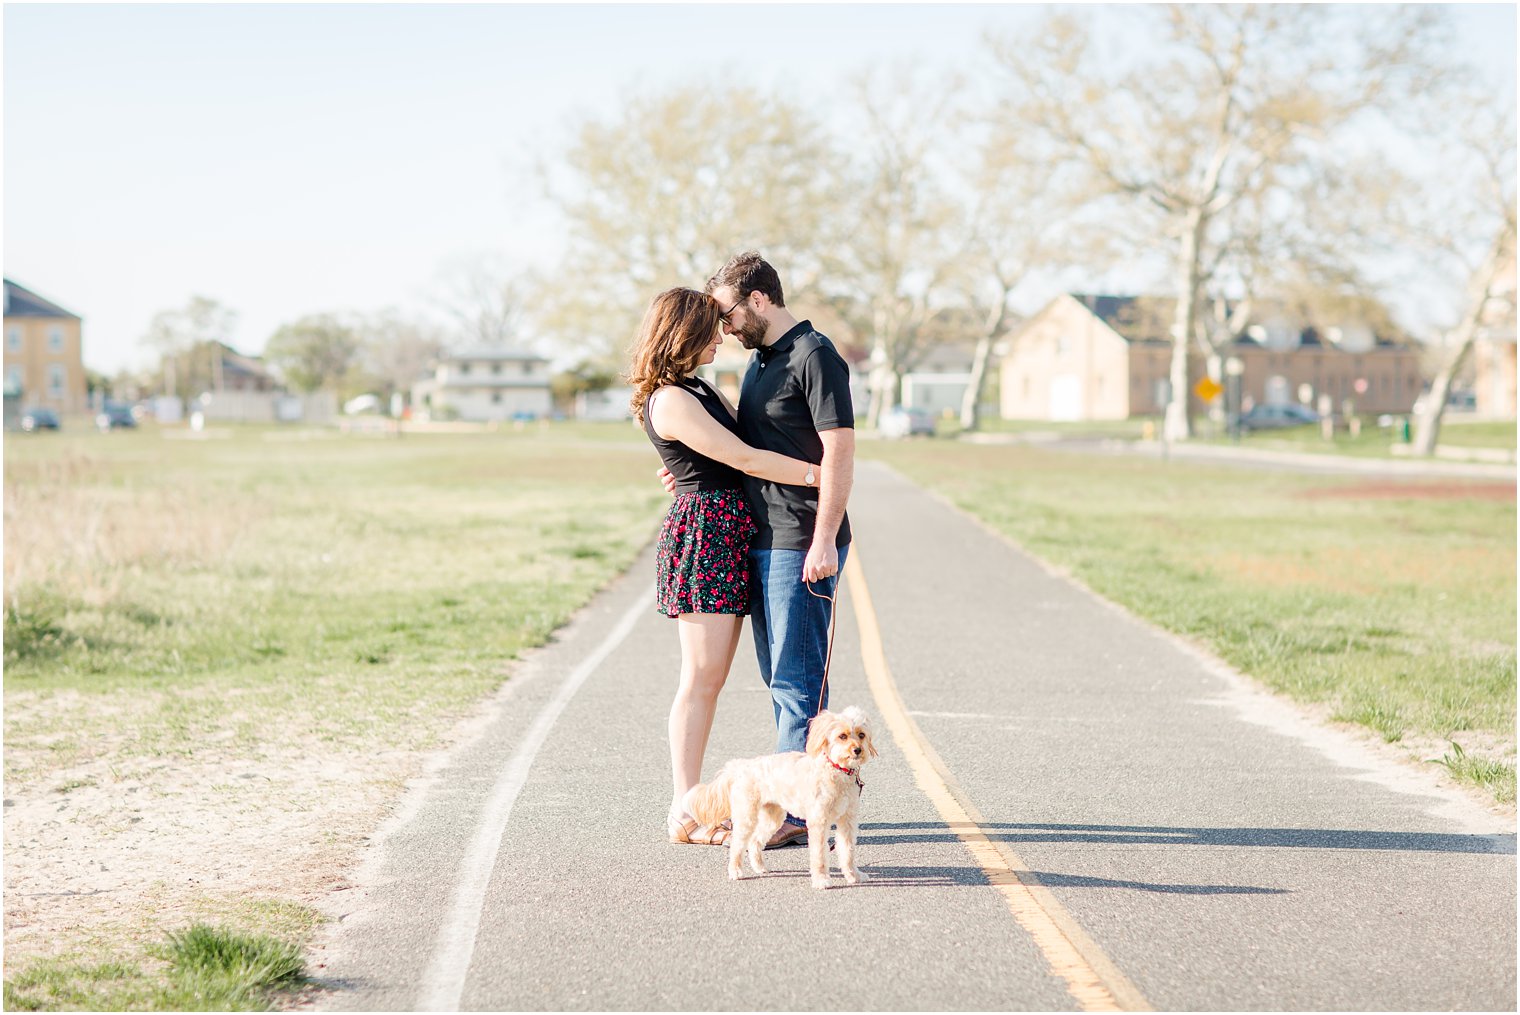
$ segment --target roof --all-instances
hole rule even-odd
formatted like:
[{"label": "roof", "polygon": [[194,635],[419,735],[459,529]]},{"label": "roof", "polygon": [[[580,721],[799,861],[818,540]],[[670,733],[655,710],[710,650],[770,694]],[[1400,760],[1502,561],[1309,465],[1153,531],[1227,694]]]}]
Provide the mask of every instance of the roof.
[{"label": "roof", "polygon": [[[1105,324],[1128,343],[1170,343],[1176,297],[1142,296],[1118,296],[1072,293],[1071,297],[1081,303]],[[1300,335],[1300,346],[1317,346],[1334,347],[1334,343],[1323,341],[1319,330],[1311,323],[1303,320]],[[1375,345],[1382,347],[1396,347],[1404,344],[1381,334],[1375,334]],[[1243,332],[1234,340],[1241,345],[1262,345],[1253,336]]]},{"label": "roof", "polygon": [[477,347],[452,351],[439,358],[443,362],[510,361],[533,362],[545,362],[549,358],[530,351],[512,349],[505,347]]},{"label": "roof", "polygon": [[1070,293],[1071,297],[1081,303],[1105,324],[1127,342],[1170,343],[1171,312],[1175,306],[1175,298],[1158,297],[1116,296],[1095,294]]},{"label": "roof", "polygon": [[32,317],[81,319],[79,316],[70,312],[8,279],[4,279],[4,317]]}]

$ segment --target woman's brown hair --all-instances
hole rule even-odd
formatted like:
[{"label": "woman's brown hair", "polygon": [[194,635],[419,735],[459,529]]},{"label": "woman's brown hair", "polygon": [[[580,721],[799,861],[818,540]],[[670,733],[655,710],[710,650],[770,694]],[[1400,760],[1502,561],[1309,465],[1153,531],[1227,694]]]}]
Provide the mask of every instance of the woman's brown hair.
[{"label": "woman's brown hair", "polygon": [[640,424],[644,423],[644,412],[649,396],[660,387],[677,383],[695,372],[702,356],[713,340],[718,324],[719,308],[709,295],[688,288],[678,287],[663,291],[652,300],[632,349],[627,379],[634,389],[629,409]]}]

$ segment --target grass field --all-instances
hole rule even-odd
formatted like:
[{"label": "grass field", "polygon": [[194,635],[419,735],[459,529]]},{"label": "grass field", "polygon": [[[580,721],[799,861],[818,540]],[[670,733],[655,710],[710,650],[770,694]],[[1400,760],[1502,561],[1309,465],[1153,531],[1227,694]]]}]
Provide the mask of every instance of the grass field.
[{"label": "grass field", "polygon": [[[1375,417],[1365,417],[1359,434],[1353,438],[1346,430],[1337,430],[1330,442],[1324,440],[1317,425],[1245,433],[1238,443],[1243,448],[1387,458],[1400,441],[1394,427],[1378,427]],[[980,429],[987,434],[1017,434],[1032,438],[1141,440],[1148,423],[1155,434],[1161,431],[1161,420],[1139,418],[1116,421],[1055,422],[985,419]],[[1450,449],[1515,452],[1518,431],[1514,421],[1474,420],[1450,414],[1443,421],[1439,444]],[[1201,417],[1195,420],[1195,439],[1205,443],[1236,444],[1223,430],[1222,425]],[[956,437],[962,432],[957,419],[937,419],[937,434],[941,437]]]},{"label": "grass field", "polygon": [[[1401,443],[1394,429],[1378,427],[1374,418],[1364,418],[1360,433],[1354,437],[1344,430],[1337,430],[1331,442],[1324,440],[1317,426],[1312,425],[1246,434],[1240,443],[1245,448],[1386,458],[1395,453],[1393,449]],[[1473,420],[1449,416],[1443,422],[1438,442],[1443,448],[1484,452],[1507,451],[1512,455],[1516,448],[1517,425],[1512,421]],[[1230,443],[1228,437],[1201,435],[1212,443]]]},{"label": "grass field", "polygon": [[[501,683],[512,658],[543,640],[604,583],[627,567],[669,501],[653,480],[654,454],[633,427],[561,427],[458,436],[346,437],[319,430],[237,427],[193,439],[187,430],[6,436],[5,445],[5,758],[8,882],[68,851],[165,848],[164,835],[131,839],[126,803],[157,800],[189,843],[221,822],[228,834],[246,834],[249,812],[271,821],[299,812],[317,840],[304,854],[289,843],[267,843],[266,868],[317,856],[313,850],[351,841],[328,802],[311,799],[326,774],[389,781],[375,792],[395,794],[406,769],[386,772],[379,759],[432,748],[455,720]],[[241,900],[282,881],[278,871],[251,872],[248,885],[144,884],[109,913],[117,933],[69,931],[26,964],[36,940],[11,935],[12,913],[28,893],[7,896],[7,1006],[122,1007],[168,996],[172,966],[156,957],[173,925],[143,914],[168,911],[241,931],[279,926],[299,944],[314,924],[309,909],[281,921]],[[50,851],[46,821],[34,851],[8,845],[23,812],[68,809],[73,837]],[[101,868],[118,874],[135,854],[100,853]],[[15,920],[35,931],[41,915]]]},{"label": "grass field", "polygon": [[1454,776],[1484,786],[1498,801],[1513,802],[1515,793],[1516,519],[1512,484],[1392,484],[1048,451],[1020,446],[979,446],[936,440],[862,445],[866,453],[889,462],[1106,596],[1170,630],[1197,640],[1241,670],[1299,702],[1328,708],[1331,718],[1370,727],[1388,741],[1401,741],[1445,758]]},{"label": "grass field", "polygon": [[[398,724],[417,710],[462,707],[500,679],[501,666],[524,647],[541,642],[588,593],[626,566],[666,501],[651,479],[653,460],[636,442],[578,441],[574,432],[341,439],[275,430],[235,430],[224,440],[169,440],[155,432],[6,441],[5,691],[168,692],[155,730],[135,746],[145,752],[193,750],[200,727],[226,706],[221,692],[232,690],[251,717],[238,728],[239,741],[254,744],[262,710],[288,714],[293,703],[334,742]],[[47,773],[14,764],[7,750],[6,782],[24,784]],[[93,749],[85,737],[50,754],[54,760]],[[25,745],[28,730],[8,731],[8,749]]]}]

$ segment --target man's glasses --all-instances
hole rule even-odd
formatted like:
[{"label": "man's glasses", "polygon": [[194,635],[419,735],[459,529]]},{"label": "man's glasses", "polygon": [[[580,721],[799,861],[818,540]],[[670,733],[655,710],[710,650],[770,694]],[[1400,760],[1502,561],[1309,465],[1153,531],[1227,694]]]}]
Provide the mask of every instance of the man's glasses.
[{"label": "man's glasses", "polygon": [[737,301],[727,310],[719,314],[719,320],[724,323],[728,323],[729,316],[741,305],[746,302],[747,297],[742,297]]}]

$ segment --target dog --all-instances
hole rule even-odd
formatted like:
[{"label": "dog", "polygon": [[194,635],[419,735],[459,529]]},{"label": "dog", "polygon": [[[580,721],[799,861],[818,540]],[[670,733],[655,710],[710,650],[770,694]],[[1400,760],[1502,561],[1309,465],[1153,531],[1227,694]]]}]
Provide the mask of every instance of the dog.
[{"label": "dog", "polygon": [[761,855],[771,835],[781,826],[787,812],[806,819],[812,886],[817,889],[830,888],[826,843],[830,826],[836,826],[840,865],[846,885],[855,885],[868,880],[855,864],[859,803],[863,784],[857,772],[866,761],[877,756],[868,722],[859,708],[849,707],[838,713],[822,711],[811,722],[804,752],[790,752],[728,762],[713,781],[695,786],[684,795],[683,808],[700,823],[711,827],[726,819],[732,819],[728,875],[734,881],[743,877],[741,858],[746,855],[755,873],[768,873]]}]

